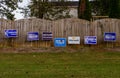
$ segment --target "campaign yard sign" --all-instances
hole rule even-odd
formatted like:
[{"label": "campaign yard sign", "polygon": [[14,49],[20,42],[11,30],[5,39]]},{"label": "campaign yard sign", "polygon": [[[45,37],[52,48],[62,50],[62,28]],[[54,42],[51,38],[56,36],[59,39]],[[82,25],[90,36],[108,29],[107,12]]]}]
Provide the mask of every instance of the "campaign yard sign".
[{"label": "campaign yard sign", "polygon": [[27,36],[27,40],[30,41],[35,41],[39,40],[39,33],[37,32],[28,32]]},{"label": "campaign yard sign", "polygon": [[18,33],[16,29],[6,29],[5,32],[5,37],[8,38],[16,38],[18,35]]},{"label": "campaign yard sign", "polygon": [[57,47],[66,47],[66,38],[55,38],[54,41],[54,46]]},{"label": "campaign yard sign", "polygon": [[51,41],[53,39],[53,35],[52,32],[43,32],[42,35],[42,40],[49,41]]},{"label": "campaign yard sign", "polygon": [[85,36],[84,39],[84,43],[87,44],[97,44],[97,37],[95,36]]},{"label": "campaign yard sign", "polygon": [[112,32],[105,32],[104,35],[104,41],[116,41],[116,33]]},{"label": "campaign yard sign", "polygon": [[80,37],[78,36],[69,36],[68,39],[68,44],[80,44]]}]

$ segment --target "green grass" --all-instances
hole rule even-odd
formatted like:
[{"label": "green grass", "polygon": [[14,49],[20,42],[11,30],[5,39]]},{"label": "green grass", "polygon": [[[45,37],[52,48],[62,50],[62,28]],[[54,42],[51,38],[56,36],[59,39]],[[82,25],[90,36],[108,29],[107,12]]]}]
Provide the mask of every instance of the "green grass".
[{"label": "green grass", "polygon": [[63,52],[59,53],[23,53],[24,54],[16,53],[17,54],[13,53],[1,53],[0,56],[0,78],[120,78],[120,53],[118,52],[82,52],[68,53]]}]

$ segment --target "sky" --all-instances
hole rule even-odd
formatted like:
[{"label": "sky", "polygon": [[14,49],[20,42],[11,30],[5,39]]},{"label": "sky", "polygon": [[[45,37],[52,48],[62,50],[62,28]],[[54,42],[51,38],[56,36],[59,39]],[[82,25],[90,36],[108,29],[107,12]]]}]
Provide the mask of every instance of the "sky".
[{"label": "sky", "polygon": [[[24,15],[20,13],[20,10],[18,9],[12,13],[16,14],[15,15],[15,18],[18,19],[23,19],[24,17]],[[23,2],[18,4],[20,7],[25,7],[29,4],[30,0],[23,0]]]},{"label": "sky", "polygon": [[[24,17],[24,15],[22,14],[20,14],[20,10],[18,9],[12,13],[16,14],[15,15],[15,17],[18,21],[18,19],[23,19]],[[20,5],[18,6],[22,7],[25,7],[29,4],[30,0],[23,0],[23,2],[18,4]],[[73,1],[79,1],[77,0],[70,0]]]}]

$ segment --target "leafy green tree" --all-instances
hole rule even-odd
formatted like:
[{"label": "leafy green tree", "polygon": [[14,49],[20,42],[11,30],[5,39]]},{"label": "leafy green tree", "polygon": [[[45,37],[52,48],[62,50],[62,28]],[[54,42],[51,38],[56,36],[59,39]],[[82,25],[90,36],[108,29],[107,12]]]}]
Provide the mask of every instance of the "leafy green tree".
[{"label": "leafy green tree", "polygon": [[91,2],[92,8],[92,12],[96,14],[94,15],[107,16],[108,16],[112,18],[120,18],[120,0],[92,0]]},{"label": "leafy green tree", "polygon": [[31,0],[31,2],[29,6],[28,6],[30,10],[30,16],[34,16],[38,18],[43,18],[44,14],[45,13],[49,10],[50,10],[51,5],[47,2],[49,1],[37,0]]},{"label": "leafy green tree", "polygon": [[110,0],[110,8],[109,17],[114,18],[119,18],[120,20],[120,0]]},{"label": "leafy green tree", "polygon": [[51,2],[47,0],[31,0],[30,4],[28,6],[29,10],[28,8],[29,12],[30,10],[29,15],[31,17],[44,18],[44,19],[55,20],[57,19],[70,17],[68,8],[65,6],[65,4],[64,0],[62,0],[56,1],[62,5],[58,6],[57,7],[56,2]]},{"label": "leafy green tree", "polygon": [[14,20],[14,14],[12,12],[18,8],[18,2],[22,2],[22,0],[0,0],[0,17],[6,17],[7,19]]},{"label": "leafy green tree", "polygon": [[79,0],[78,13],[78,18],[83,19],[90,20],[92,16],[91,15],[91,7],[89,1],[90,0]]},{"label": "leafy green tree", "polygon": [[110,7],[109,9],[110,4],[110,0],[93,0],[89,3],[91,3],[92,11],[95,15],[102,16],[108,16],[109,14]]},{"label": "leafy green tree", "polygon": [[29,17],[30,14],[28,13],[30,13],[29,8],[24,6],[24,9],[23,7],[19,8],[23,11],[20,11],[21,15],[22,13],[24,17],[25,18]]}]

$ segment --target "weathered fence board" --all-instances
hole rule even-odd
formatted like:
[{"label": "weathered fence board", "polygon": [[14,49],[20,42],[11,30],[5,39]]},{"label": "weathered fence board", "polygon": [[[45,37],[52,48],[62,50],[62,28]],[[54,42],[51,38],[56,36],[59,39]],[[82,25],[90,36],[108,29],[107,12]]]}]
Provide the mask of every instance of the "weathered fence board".
[{"label": "weathered fence board", "polygon": [[18,30],[18,36],[17,38],[13,40],[14,44],[20,43],[20,44],[25,46],[27,42],[29,45],[29,42],[27,40],[27,33],[30,32],[39,32],[40,40],[35,42],[30,42],[31,45],[39,46],[43,46],[43,45],[47,46],[51,46],[51,42],[53,45],[53,42],[51,41],[43,41],[41,40],[42,36],[42,33],[45,32],[51,32],[53,33],[53,37],[55,38],[59,37],[64,38],[68,38],[68,36],[80,36],[81,40],[81,44],[84,44],[84,36],[97,36],[98,42],[98,44],[102,42],[104,42],[104,37],[103,39],[104,32],[115,32],[117,35],[117,42],[120,42],[120,19],[105,19],[97,20],[92,22],[92,21],[90,22],[85,20],[73,18],[57,20],[56,21],[52,21],[41,19],[32,18],[28,19],[24,19],[13,21],[2,19],[0,19],[0,43],[4,43],[3,42],[7,45],[8,39],[5,38],[4,34],[4,30],[7,29],[14,29]]}]

